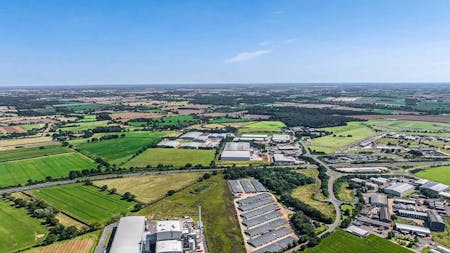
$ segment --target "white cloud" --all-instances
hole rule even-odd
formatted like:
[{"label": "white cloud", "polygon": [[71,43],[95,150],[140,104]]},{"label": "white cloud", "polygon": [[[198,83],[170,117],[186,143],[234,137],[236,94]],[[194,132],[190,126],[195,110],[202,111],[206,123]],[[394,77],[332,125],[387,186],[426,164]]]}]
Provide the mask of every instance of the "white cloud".
[{"label": "white cloud", "polygon": [[272,51],[270,50],[261,50],[257,51],[249,52],[244,52],[240,53],[233,57],[225,60],[226,63],[231,63],[236,62],[247,61],[258,57],[269,53]]}]

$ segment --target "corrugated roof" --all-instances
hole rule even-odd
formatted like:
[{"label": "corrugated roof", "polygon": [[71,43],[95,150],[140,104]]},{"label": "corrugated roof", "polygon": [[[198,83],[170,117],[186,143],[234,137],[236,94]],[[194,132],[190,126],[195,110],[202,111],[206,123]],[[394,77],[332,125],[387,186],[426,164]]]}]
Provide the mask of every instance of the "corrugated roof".
[{"label": "corrugated roof", "polygon": [[141,244],[145,228],[145,224],[146,220],[144,216],[129,216],[127,217],[122,217],[120,220],[111,246],[110,253],[121,253],[125,252],[130,253],[141,253]]}]

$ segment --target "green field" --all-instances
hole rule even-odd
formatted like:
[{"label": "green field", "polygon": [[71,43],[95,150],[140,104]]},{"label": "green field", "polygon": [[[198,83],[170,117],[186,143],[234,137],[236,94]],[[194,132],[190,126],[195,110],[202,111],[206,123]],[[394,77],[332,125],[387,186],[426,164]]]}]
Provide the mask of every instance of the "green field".
[{"label": "green field", "polygon": [[95,181],[94,184],[99,187],[106,185],[110,188],[116,188],[118,193],[122,194],[126,192],[129,192],[135,195],[137,200],[143,202],[148,203],[156,200],[162,197],[170,190],[179,190],[197,181],[204,173],[198,172],[200,173],[179,173],[155,175],[149,175],[137,177],[128,177]]},{"label": "green field", "polygon": [[444,246],[448,248],[450,248],[450,218],[448,217],[443,217],[444,221],[446,224],[445,230],[442,232],[440,232],[432,231],[432,234],[433,240]]},{"label": "green field", "polygon": [[389,115],[393,113],[394,111],[395,110],[387,109],[373,109],[372,112],[379,114]]},{"label": "green field", "polygon": [[450,185],[450,165],[445,166],[433,167],[419,172],[414,175],[421,178],[428,179],[434,181],[443,183],[449,185]]},{"label": "green field", "polygon": [[331,203],[319,200],[314,197],[319,191],[319,190],[316,184],[309,184],[307,185],[303,185],[298,187],[292,192],[292,196],[309,205],[312,207],[316,208],[318,210],[322,213],[334,219],[336,215],[334,207]]},{"label": "green field", "polygon": [[76,121],[78,122],[92,122],[96,121],[96,115],[85,115],[84,114],[83,119],[80,119]]},{"label": "green field", "polygon": [[254,121],[254,119],[246,118],[219,118],[215,119],[209,120],[209,123],[215,124],[228,123],[241,122],[245,122]]},{"label": "green field", "polygon": [[330,235],[330,236],[326,238],[318,245],[313,248],[309,248],[303,252],[308,253],[351,253],[355,252],[374,253],[388,252],[389,253],[411,253],[412,251],[402,247],[387,240],[370,234],[367,238],[363,239],[351,234],[340,230],[337,230]]},{"label": "green field", "polygon": [[198,218],[197,207],[200,203],[202,207],[202,220],[205,227],[205,234],[208,246],[210,252],[221,252],[240,253],[245,252],[242,237],[234,208],[232,203],[231,196],[226,183],[222,175],[217,175],[187,188],[148,207],[140,211],[139,214],[149,216],[153,216],[155,220],[162,219],[177,218],[187,215],[197,220]]},{"label": "green field", "polygon": [[281,132],[281,128],[285,127],[285,123],[278,121],[261,121],[242,126],[238,129],[240,134],[268,134],[279,133]]},{"label": "green field", "polygon": [[43,157],[0,163],[0,187],[2,187],[20,184],[26,184],[29,179],[36,180],[44,180],[48,176],[55,178],[67,177],[70,170],[81,170],[87,168],[93,168],[97,166],[92,160],[78,153],[70,153],[62,154]]},{"label": "green field", "polygon": [[93,129],[100,126],[113,126],[118,124],[111,124],[107,125],[108,121],[91,121],[93,122],[88,122],[70,123],[63,126],[65,127],[59,128],[63,131],[81,131],[86,130]]},{"label": "green field", "polygon": [[[95,159],[95,158],[100,157],[111,164],[115,164],[119,165],[125,162],[131,158],[137,151],[144,147],[148,145],[154,144],[160,141],[161,137],[167,134],[169,132],[130,132],[124,137],[120,137],[116,139],[113,139],[95,142],[81,144],[76,146],[77,150],[78,149],[84,154]],[[122,133],[114,133],[119,135]]]},{"label": "green field", "polygon": [[385,98],[381,99],[378,99],[376,102],[376,104],[379,104],[391,106],[405,106],[405,100],[403,99],[392,99]]},{"label": "green field", "polygon": [[308,145],[311,150],[319,152],[332,153],[340,149],[352,144],[358,143],[358,142],[370,137],[376,135],[375,131],[366,126],[364,122],[350,122],[345,126],[332,127],[320,129],[331,132],[333,134],[313,139]]},{"label": "green field", "polygon": [[[194,120],[194,117],[190,115],[181,115],[179,116],[168,116],[158,119],[153,119],[154,122],[158,122],[157,124],[161,126],[176,126],[190,122]],[[134,121],[130,121],[129,120],[128,125],[136,127],[143,127],[148,125],[149,123],[151,126],[151,123],[145,122]]]},{"label": "green field", "polygon": [[422,111],[432,111],[441,110],[450,111],[450,102],[439,102],[425,101],[423,102],[418,102],[418,104],[413,107],[414,109]]},{"label": "green field", "polygon": [[26,148],[22,148],[0,151],[0,163],[10,161],[25,159],[52,155],[65,153],[72,152],[69,148],[58,145],[51,145],[49,146],[36,147]]},{"label": "green field", "polygon": [[129,212],[136,203],[121,200],[121,196],[102,191],[95,187],[77,184],[67,185],[45,188],[37,190],[34,190],[30,193],[35,197],[44,201],[57,209],[89,224],[99,223],[104,224],[114,217],[120,216],[123,213]]},{"label": "green field", "polygon": [[418,133],[432,135],[436,135],[439,131],[439,135],[444,136],[450,136],[450,124],[433,122],[419,121],[394,120],[376,119],[374,120],[370,120],[366,123],[372,126],[376,129],[383,131],[394,131],[398,133],[409,133],[414,132]]},{"label": "green field", "polygon": [[28,124],[26,125],[22,125],[19,127],[23,128],[23,129],[28,131],[29,130],[37,129],[41,128],[41,125],[39,124]]},{"label": "green field", "polygon": [[41,225],[41,222],[37,219],[32,218],[26,213],[25,209],[20,209],[12,207],[5,200],[0,200],[0,252],[14,252],[17,250],[32,246],[41,241],[47,232],[45,226]]},{"label": "green field", "polygon": [[155,167],[159,164],[169,165],[173,165],[175,167],[180,167],[184,166],[188,163],[191,163],[193,166],[199,164],[206,166],[214,159],[215,150],[206,150],[184,149],[155,148],[150,148],[143,152],[143,153],[132,159],[123,166],[128,167],[145,167],[148,165]]},{"label": "green field", "polygon": [[97,104],[78,104],[70,105],[70,104],[66,106],[63,106],[67,109],[73,110],[79,112],[95,110],[104,110],[112,107],[111,105]]}]

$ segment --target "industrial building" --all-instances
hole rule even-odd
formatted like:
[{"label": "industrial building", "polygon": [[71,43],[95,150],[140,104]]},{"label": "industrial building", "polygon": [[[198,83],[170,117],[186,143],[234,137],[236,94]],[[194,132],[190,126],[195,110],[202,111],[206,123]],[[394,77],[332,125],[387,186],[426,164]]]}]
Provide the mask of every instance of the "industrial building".
[{"label": "industrial building", "polygon": [[156,145],[159,147],[166,148],[175,148],[179,146],[180,144],[180,142],[176,141],[162,141]]},{"label": "industrial building", "polygon": [[291,138],[291,136],[286,134],[275,134],[272,136],[272,140],[273,142],[282,143],[290,142]]},{"label": "industrial building", "polygon": [[250,142],[250,141],[261,142],[268,142],[270,139],[268,135],[258,134],[243,134],[239,139],[239,141]]},{"label": "industrial building", "polygon": [[226,143],[220,159],[223,160],[231,160],[242,161],[246,161],[250,160],[251,154],[251,150],[250,143],[246,142],[230,142]]},{"label": "industrial building", "polygon": [[429,227],[432,231],[439,231],[441,232],[445,230],[446,223],[444,221],[440,215],[434,210],[430,210],[426,213],[428,214],[428,218],[427,223]]},{"label": "industrial building", "polygon": [[[115,235],[111,238],[112,242],[109,253],[184,253],[205,252],[206,246],[205,242],[203,241],[201,220],[198,225],[194,223],[192,219],[186,218],[174,220],[152,221],[147,221],[144,216],[131,216],[120,218]],[[199,217],[201,217],[201,212],[199,206]]]},{"label": "industrial building", "polygon": [[428,214],[424,212],[413,211],[409,210],[397,210],[396,212],[398,216],[410,218],[416,219],[427,220],[428,218]]},{"label": "industrial building", "polygon": [[371,205],[379,207],[386,207],[388,204],[388,200],[386,195],[385,194],[375,193],[369,197],[369,201]]},{"label": "industrial building", "polygon": [[404,224],[396,223],[395,225],[395,229],[399,232],[400,232],[404,234],[412,234],[424,237],[430,236],[431,234],[431,232],[429,228],[416,226]]},{"label": "industrial building", "polygon": [[354,225],[349,226],[346,230],[348,232],[352,234],[356,235],[360,237],[367,237],[369,233],[370,232],[366,230],[361,228]]},{"label": "industrial building", "polygon": [[389,181],[388,179],[381,177],[376,177],[378,178],[372,177],[369,179],[374,183],[380,185],[384,185],[388,183]]},{"label": "industrial building", "polygon": [[289,156],[287,156],[283,154],[274,154],[273,157],[273,163],[276,164],[285,164],[289,165],[292,164],[296,164],[298,162],[296,158]]},{"label": "industrial building", "polygon": [[415,187],[412,185],[405,183],[396,183],[384,189],[384,191],[385,193],[400,197],[405,195],[414,191]]},{"label": "industrial building", "polygon": [[428,190],[433,192],[437,194],[444,192],[448,189],[449,189],[449,186],[444,184],[439,183],[430,181],[424,184],[419,187],[422,190]]},{"label": "industrial building", "polygon": [[383,222],[389,222],[391,221],[389,213],[388,208],[386,205],[385,207],[381,207],[379,211],[379,220]]}]

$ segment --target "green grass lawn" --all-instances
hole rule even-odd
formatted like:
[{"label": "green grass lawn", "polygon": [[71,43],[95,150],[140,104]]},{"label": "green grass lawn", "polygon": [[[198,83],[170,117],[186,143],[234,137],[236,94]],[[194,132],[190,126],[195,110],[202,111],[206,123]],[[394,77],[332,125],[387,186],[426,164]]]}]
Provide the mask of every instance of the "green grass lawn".
[{"label": "green grass lawn", "polygon": [[440,182],[445,184],[450,185],[450,165],[445,166],[433,167],[419,172],[415,174],[418,177],[431,180],[433,181]]},{"label": "green grass lawn", "polygon": [[380,114],[389,115],[393,113],[394,111],[395,110],[387,109],[373,109],[372,112]]},{"label": "green grass lawn", "polygon": [[21,148],[8,150],[0,151],[0,163],[10,161],[25,159],[52,155],[65,153],[72,152],[69,148],[58,145],[51,145],[47,146],[37,147],[25,148]]},{"label": "green grass lawn", "polygon": [[223,252],[240,253],[245,251],[236,213],[232,203],[231,196],[226,183],[222,175],[217,175],[187,188],[148,207],[140,211],[139,214],[153,217],[158,220],[159,219],[178,218],[186,215],[190,216],[196,220],[198,219],[197,208],[199,204],[202,206],[202,220],[205,227],[205,234],[210,252]]},{"label": "green grass lawn", "polygon": [[268,134],[279,133],[281,132],[281,128],[285,127],[285,123],[278,121],[261,121],[253,123],[242,126],[238,129],[240,134]]},{"label": "green grass lawn", "polygon": [[[107,140],[82,144],[75,146],[84,154],[95,159],[96,157],[100,157],[112,164],[116,164],[119,165],[125,162],[129,159],[139,150],[144,147],[148,145],[154,144],[160,141],[161,137],[167,134],[167,132],[132,132],[124,137],[120,137],[116,139]],[[122,133],[115,133],[119,135]]]},{"label": "green grass lawn", "polygon": [[336,230],[328,237],[323,240],[320,244],[313,248],[309,248],[303,252],[308,253],[352,253],[356,252],[373,253],[379,253],[383,252],[390,253],[411,253],[412,251],[402,247],[387,240],[370,234],[367,238],[363,239],[351,234],[340,230]]},{"label": "green grass lawn", "polygon": [[32,218],[27,214],[25,209],[21,209],[10,206],[8,202],[0,199],[0,252],[14,252],[17,250],[29,247],[39,243],[47,232],[45,226],[41,225],[41,222],[37,219]]},{"label": "green grass lawn", "polygon": [[333,133],[330,135],[313,139],[311,143],[308,144],[311,150],[315,150],[319,152],[324,152],[328,154],[336,151],[347,146],[358,142],[372,136],[376,135],[375,131],[364,125],[364,122],[350,122],[345,126],[331,127],[327,128],[323,128],[320,130],[325,130]]},{"label": "green grass lawn", "polygon": [[29,179],[36,180],[44,180],[48,176],[55,178],[67,177],[70,170],[81,170],[87,168],[92,168],[96,167],[96,163],[84,156],[78,153],[73,152],[71,153],[61,154],[44,157],[20,160],[0,163],[0,187],[2,187],[20,184],[26,184]]},{"label": "green grass lawn", "polygon": [[159,148],[150,148],[143,152],[143,153],[132,159],[123,166],[128,167],[145,167],[148,165],[155,167],[159,164],[172,165],[176,167],[181,167],[189,163],[193,165],[201,164],[207,166],[214,158],[215,150],[207,150],[185,149]]},{"label": "green grass lawn", "polygon": [[109,221],[112,217],[116,217],[131,210],[135,204],[135,202],[122,201],[120,196],[115,194],[110,194],[95,187],[76,184],[71,185],[67,185],[45,188],[37,190],[34,190],[30,193],[35,197],[64,212],[89,224],[99,223],[104,224]]},{"label": "green grass lawn", "polygon": [[450,218],[448,217],[443,217],[444,220],[446,224],[445,230],[442,232],[437,232],[433,231],[432,234],[433,240],[439,243],[448,248],[450,248]]}]

